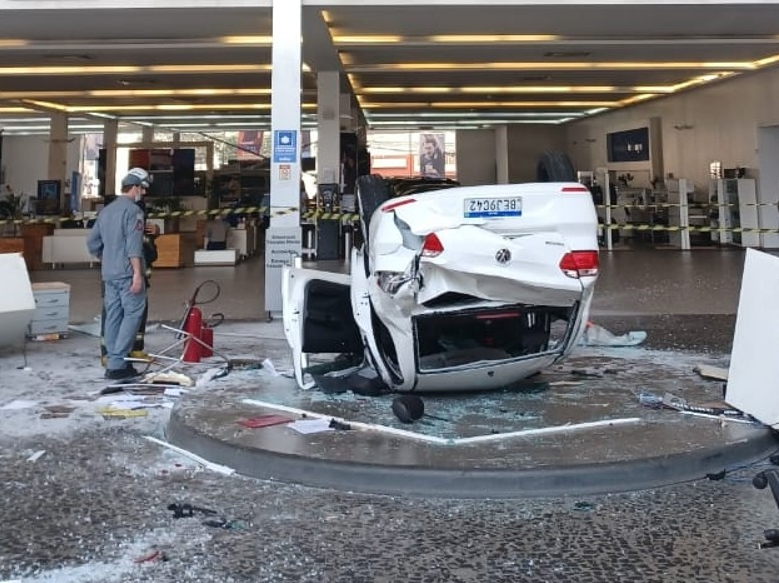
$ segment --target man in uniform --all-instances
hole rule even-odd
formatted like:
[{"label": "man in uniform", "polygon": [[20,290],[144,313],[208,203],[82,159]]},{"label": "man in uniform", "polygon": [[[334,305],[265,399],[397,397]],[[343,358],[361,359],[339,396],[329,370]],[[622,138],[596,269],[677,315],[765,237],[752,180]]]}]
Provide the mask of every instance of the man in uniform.
[{"label": "man in uniform", "polygon": [[132,168],[122,181],[121,194],[101,211],[88,236],[87,245],[89,252],[101,259],[101,276],[104,288],[104,328],[107,362],[105,377],[114,381],[137,376],[137,371],[125,361],[132,349],[146,306],[145,264],[143,246],[145,219],[143,211],[136,203],[141,200],[150,183],[149,173],[140,168]]}]

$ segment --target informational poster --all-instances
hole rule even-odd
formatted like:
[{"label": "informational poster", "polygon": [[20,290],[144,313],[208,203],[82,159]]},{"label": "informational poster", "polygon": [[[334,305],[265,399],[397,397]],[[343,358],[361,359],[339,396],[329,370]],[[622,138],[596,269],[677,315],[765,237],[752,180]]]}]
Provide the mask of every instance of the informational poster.
[{"label": "informational poster", "polygon": [[292,228],[271,228],[266,233],[265,270],[265,308],[268,313],[278,313],[282,311],[281,284],[282,270],[284,266],[291,266],[295,257],[301,255],[301,228],[294,227]]},{"label": "informational poster", "polygon": [[445,135],[442,133],[422,133],[419,137],[419,170],[421,176],[435,178],[445,178]]},{"label": "informational poster", "polygon": [[297,131],[293,130],[274,130],[273,155],[273,163],[297,163]]},{"label": "informational poster", "polygon": [[236,158],[239,160],[259,160],[263,140],[264,132],[260,130],[254,130],[250,131],[238,131]]}]

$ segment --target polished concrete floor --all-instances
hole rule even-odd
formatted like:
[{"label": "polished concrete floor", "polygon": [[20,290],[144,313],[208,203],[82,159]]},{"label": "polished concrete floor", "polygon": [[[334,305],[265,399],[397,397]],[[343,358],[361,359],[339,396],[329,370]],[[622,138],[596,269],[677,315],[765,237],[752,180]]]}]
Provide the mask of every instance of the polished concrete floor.
[{"label": "polished concrete floor", "polygon": [[[601,253],[601,268],[592,312],[594,317],[607,316],[680,314],[685,315],[707,314],[720,315],[735,314],[745,253],[739,249],[676,251],[663,251],[646,248]],[[229,320],[257,320],[265,318],[264,286],[264,258],[258,255],[234,267],[198,267],[178,269],[158,269],[154,271],[150,293],[150,321],[175,321],[181,317],[186,303],[198,284],[209,279],[217,281],[221,290],[218,300],[203,308],[205,313],[222,312]],[[31,272],[32,281],[62,281],[71,284],[71,322],[89,322],[99,313],[100,297],[99,269],[57,268]],[[336,271],[345,269],[343,262],[323,262],[322,268]]]}]

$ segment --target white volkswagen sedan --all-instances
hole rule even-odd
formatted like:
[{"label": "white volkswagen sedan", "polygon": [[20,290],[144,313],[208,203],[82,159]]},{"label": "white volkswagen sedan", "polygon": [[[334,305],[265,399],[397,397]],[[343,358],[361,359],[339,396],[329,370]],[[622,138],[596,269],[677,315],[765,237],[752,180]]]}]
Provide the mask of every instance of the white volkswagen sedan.
[{"label": "white volkswagen sedan", "polygon": [[578,183],[537,183],[443,188],[392,198],[387,182],[379,176],[363,176],[357,181],[364,243],[352,251],[349,275],[287,267],[282,278],[284,331],[293,353],[296,380],[302,388],[315,384],[307,373],[311,355],[361,355],[388,391],[427,392],[495,389],[504,387],[549,367],[571,353],[586,323],[599,267],[596,212],[588,188]]}]

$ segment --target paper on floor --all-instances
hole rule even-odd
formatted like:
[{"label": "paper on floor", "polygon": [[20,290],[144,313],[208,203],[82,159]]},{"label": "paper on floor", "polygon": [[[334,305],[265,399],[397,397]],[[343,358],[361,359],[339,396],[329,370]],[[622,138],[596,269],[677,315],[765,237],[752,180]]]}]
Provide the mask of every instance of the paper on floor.
[{"label": "paper on floor", "polygon": [[26,409],[34,407],[38,405],[37,401],[21,399],[17,399],[4,405],[0,406],[0,410],[17,410]]},{"label": "paper on floor", "polygon": [[329,427],[330,423],[329,419],[320,418],[316,419],[300,419],[288,424],[287,426],[302,434],[310,434],[328,431],[333,431],[333,428]]},{"label": "paper on floor", "polygon": [[588,322],[582,336],[581,343],[590,346],[635,346],[641,344],[646,339],[647,335],[645,331],[631,331],[621,335],[616,335],[599,325]]}]

